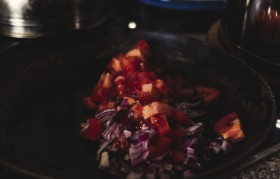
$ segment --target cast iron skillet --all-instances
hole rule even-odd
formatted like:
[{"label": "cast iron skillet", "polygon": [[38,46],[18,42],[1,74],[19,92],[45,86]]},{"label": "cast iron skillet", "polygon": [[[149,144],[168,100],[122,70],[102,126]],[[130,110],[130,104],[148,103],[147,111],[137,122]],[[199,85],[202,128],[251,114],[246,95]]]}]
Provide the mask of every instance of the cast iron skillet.
[{"label": "cast iron skillet", "polygon": [[151,63],[162,67],[168,74],[180,74],[194,84],[210,85],[219,88],[223,94],[220,108],[216,109],[217,117],[221,114],[235,110],[240,116],[244,125],[246,139],[234,146],[230,154],[217,164],[206,169],[198,175],[198,177],[223,176],[254,151],[264,140],[275,121],[275,101],[270,88],[266,82],[261,78],[247,65],[242,62],[199,41],[182,36],[158,32],[140,31],[117,32],[108,30],[107,32],[98,30],[94,32],[68,33],[64,35],[47,36],[15,47],[7,51],[0,56],[0,150],[0,162],[3,167],[22,176],[45,178],[100,178],[108,175],[99,170],[95,161],[97,146],[81,139],[78,134],[80,129],[79,123],[85,121],[85,117],[81,97],[90,94],[90,90],[95,84],[108,61],[113,56],[129,49],[138,39],[146,39],[151,47]]}]

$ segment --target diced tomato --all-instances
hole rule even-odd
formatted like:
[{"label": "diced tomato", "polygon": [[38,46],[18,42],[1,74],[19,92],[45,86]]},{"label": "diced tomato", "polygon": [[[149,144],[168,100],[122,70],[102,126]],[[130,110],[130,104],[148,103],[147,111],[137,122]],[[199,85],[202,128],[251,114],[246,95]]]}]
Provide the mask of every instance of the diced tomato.
[{"label": "diced tomato", "polygon": [[215,101],[219,98],[221,93],[218,89],[211,87],[210,87],[199,86],[195,87],[196,92],[201,98],[204,102],[205,104],[209,104]]},{"label": "diced tomato", "polygon": [[92,119],[87,120],[87,124],[80,130],[80,135],[84,138],[88,140],[95,141],[97,141],[101,139],[102,131],[102,124],[100,120],[95,118],[90,118]]},{"label": "diced tomato", "polygon": [[155,88],[157,88],[159,92],[160,92],[163,97],[167,97],[171,92],[171,90],[169,90],[169,89],[165,84],[163,80],[157,79],[155,81],[155,86],[154,84]]},{"label": "diced tomato", "polygon": [[132,49],[126,53],[126,56],[130,57],[133,56],[131,57],[136,57],[140,59],[144,62],[149,53],[149,47],[145,40],[142,40],[138,41]]},{"label": "diced tomato", "polygon": [[155,145],[153,145],[149,147],[149,157],[151,158],[155,158],[159,157],[167,152],[170,148],[172,143],[172,139],[168,137],[164,136],[165,137],[160,137]]},{"label": "diced tomato", "polygon": [[186,158],[185,154],[183,154],[185,153],[179,150],[174,150],[172,153],[172,159],[175,164],[178,164],[183,162]]},{"label": "diced tomato", "polygon": [[124,96],[127,92],[126,86],[126,82],[125,82],[126,80],[124,76],[117,76],[114,80],[115,88],[116,86],[117,95],[120,97]]},{"label": "diced tomato", "polygon": [[125,77],[126,79],[126,83],[128,88],[131,92],[137,90],[141,90],[141,85],[138,79],[138,72],[132,72],[128,74],[127,73]]},{"label": "diced tomato", "polygon": [[92,101],[91,97],[87,96],[83,98],[83,103],[85,107],[89,110],[93,110],[97,108],[97,105]]},{"label": "diced tomato", "polygon": [[124,99],[126,99],[129,106],[130,105],[131,105],[135,103],[136,102],[135,98],[126,96],[124,96]]},{"label": "diced tomato", "polygon": [[140,63],[139,59],[138,59],[134,57],[127,57],[125,56],[121,59],[120,64],[121,62],[122,72],[125,74],[129,75],[129,73],[136,72],[140,71]]},{"label": "diced tomato", "polygon": [[223,116],[217,121],[216,122],[214,126],[214,129],[217,131],[219,131],[223,133],[227,131],[227,130],[231,128],[231,127],[230,123],[234,120],[238,118],[238,117],[237,113],[233,112],[229,113]]},{"label": "diced tomato", "polygon": [[106,109],[114,108],[115,106],[115,102],[113,101],[103,101],[99,106],[98,110],[101,111],[105,110]]},{"label": "diced tomato", "polygon": [[153,102],[149,104],[144,106],[142,111],[143,115],[143,118],[146,119],[147,119],[155,115],[160,114],[164,114],[168,116],[171,116],[173,114],[173,110],[172,107],[167,104],[158,102]]},{"label": "diced tomato", "polygon": [[147,42],[145,41],[147,40],[142,39],[138,41],[134,46],[134,48],[139,48],[144,51],[148,51],[149,50],[149,46]]},{"label": "diced tomato", "polygon": [[108,71],[107,73],[105,73],[103,80],[102,78],[103,82],[102,87],[104,89],[109,89],[113,86],[112,85],[113,80],[111,75]]},{"label": "diced tomato", "polygon": [[119,75],[122,71],[122,69],[120,61],[118,58],[112,58],[112,59],[108,65],[107,67],[113,76]]},{"label": "diced tomato", "polygon": [[153,72],[142,72],[138,73],[138,79],[141,86],[141,87],[146,84],[153,84],[156,79],[156,74]]},{"label": "diced tomato", "polygon": [[230,113],[225,115],[214,124],[214,128],[217,133],[219,134],[225,139],[232,143],[234,143],[244,139],[245,137],[244,133],[242,129],[242,125],[238,115],[234,112]]},{"label": "diced tomato", "polygon": [[159,91],[155,87],[152,83],[146,83],[148,84],[143,84],[142,87],[142,91],[147,93],[154,97],[154,98],[158,99],[160,95]]},{"label": "diced tomato", "polygon": [[93,90],[91,98],[94,102],[99,103],[100,103],[110,97],[112,97],[109,95],[113,94],[110,92],[112,89],[111,90],[113,82],[112,76],[108,71],[107,73],[103,73],[100,78],[97,84]]},{"label": "diced tomato", "polygon": [[131,110],[133,114],[133,118],[136,120],[140,120],[142,117],[142,110],[143,106],[138,102],[132,106],[131,109]]},{"label": "diced tomato", "polygon": [[131,93],[136,96],[137,96],[141,104],[146,104],[156,101],[156,98],[154,97],[150,94],[139,90],[136,90]]},{"label": "diced tomato", "polygon": [[148,43],[144,40],[141,40],[137,42],[134,46],[134,48],[136,48],[140,49],[141,53],[144,58],[146,58],[149,53],[149,47]]},{"label": "diced tomato", "polygon": [[158,133],[160,136],[164,136],[168,134],[170,132],[170,128],[168,123],[166,115],[162,114],[160,115],[152,116],[150,119],[150,123],[155,126],[157,127]]},{"label": "diced tomato", "polygon": [[91,97],[92,100],[97,103],[100,103],[107,99],[107,95],[105,94],[102,88],[98,88],[94,90]]},{"label": "diced tomato", "polygon": [[132,49],[126,53],[126,56],[129,57],[136,57],[142,59],[145,57],[143,56],[140,49],[138,48],[134,48]]}]

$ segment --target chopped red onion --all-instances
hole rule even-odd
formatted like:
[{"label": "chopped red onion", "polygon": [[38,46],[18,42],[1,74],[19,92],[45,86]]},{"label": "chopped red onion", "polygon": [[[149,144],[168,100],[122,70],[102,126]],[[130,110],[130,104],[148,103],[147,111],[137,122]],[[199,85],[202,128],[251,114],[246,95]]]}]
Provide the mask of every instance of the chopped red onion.
[{"label": "chopped red onion", "polygon": [[145,141],[149,139],[149,134],[147,133],[142,132],[139,136],[139,140],[140,142]]},{"label": "chopped red onion", "polygon": [[187,148],[187,154],[186,154],[188,159],[193,158],[191,159],[197,160],[197,158],[195,154],[195,149],[189,148]]},{"label": "chopped red onion", "polygon": [[185,129],[184,128],[184,133],[188,136],[196,135],[197,134],[201,132],[202,130],[202,125],[204,124],[200,123],[197,123],[192,126]]},{"label": "chopped red onion", "polygon": [[143,126],[142,125],[141,130],[148,130],[149,128],[149,126]]},{"label": "chopped red onion", "polygon": [[197,138],[192,138],[188,140],[183,144],[183,146],[182,147],[184,151],[187,151],[187,149],[192,147],[196,145],[198,141]]},{"label": "chopped red onion", "polygon": [[144,132],[149,134],[149,139],[156,135],[157,133],[155,128],[152,127],[146,130],[141,130]]},{"label": "chopped red onion", "polygon": [[118,137],[123,130],[123,128],[121,124],[116,123],[112,123],[109,127],[107,127],[105,131],[102,134],[103,138],[109,141],[111,141]]},{"label": "chopped red onion", "polygon": [[96,114],[95,117],[101,120],[102,123],[104,123],[110,120],[112,120],[112,118],[116,115],[116,111],[115,108],[109,108],[111,109],[106,109]]},{"label": "chopped red onion", "polygon": [[126,138],[127,138],[131,137],[132,133],[132,132],[128,130],[124,130],[123,133]]},{"label": "chopped red onion", "polygon": [[224,153],[227,154],[232,148],[232,146],[227,140],[223,140],[221,147]]},{"label": "chopped red onion", "polygon": [[210,149],[216,154],[218,154],[222,149],[222,147],[216,142],[213,141],[209,143],[209,149]]},{"label": "chopped red onion", "polygon": [[126,107],[128,103],[128,99],[123,99],[120,105],[122,107]]},{"label": "chopped red onion", "polygon": [[131,140],[135,142],[138,142],[140,134],[140,131],[135,131],[133,132],[132,133]]},{"label": "chopped red onion", "polygon": [[140,142],[136,144],[131,144],[129,150],[129,154],[131,161],[131,162],[133,166],[136,165],[141,162],[146,160],[148,156],[149,152],[148,151],[148,141],[146,140],[141,142]]}]

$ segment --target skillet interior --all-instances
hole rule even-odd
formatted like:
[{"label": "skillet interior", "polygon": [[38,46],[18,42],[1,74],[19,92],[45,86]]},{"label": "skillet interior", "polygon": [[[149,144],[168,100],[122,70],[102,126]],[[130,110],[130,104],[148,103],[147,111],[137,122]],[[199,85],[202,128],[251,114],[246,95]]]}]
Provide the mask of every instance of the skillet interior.
[{"label": "skillet interior", "polygon": [[99,170],[95,161],[95,153],[97,146],[89,144],[78,137],[79,123],[85,120],[81,100],[84,95],[89,94],[91,89],[98,79],[110,58],[120,52],[126,52],[138,39],[146,39],[151,47],[151,62],[162,67],[168,73],[178,73],[187,79],[191,79],[191,83],[215,86],[222,90],[226,108],[219,108],[220,112],[235,111],[239,114],[244,124],[246,139],[235,146],[233,151],[218,164],[202,172],[198,177],[203,177],[218,173],[221,176],[256,149],[264,140],[275,121],[275,103],[273,95],[267,83],[263,80],[246,64],[199,41],[182,36],[157,32],[139,31],[123,33],[109,33],[105,36],[87,32],[79,33],[72,33],[60,36],[48,36],[17,46],[2,54],[0,62],[0,147],[1,164],[20,174],[39,177],[78,178],[98,178],[106,174]]}]

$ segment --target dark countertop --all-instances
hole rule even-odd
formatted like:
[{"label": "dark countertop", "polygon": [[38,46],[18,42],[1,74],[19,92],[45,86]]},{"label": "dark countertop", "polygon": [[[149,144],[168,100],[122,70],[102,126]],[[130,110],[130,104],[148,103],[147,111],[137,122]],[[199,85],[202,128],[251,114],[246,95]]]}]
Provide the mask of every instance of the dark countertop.
[{"label": "dark countertop", "polygon": [[243,167],[234,174],[233,173],[232,179],[247,178],[254,178],[265,179],[263,178],[270,179],[279,179],[280,177],[280,144],[278,144],[274,146],[251,157]]}]

